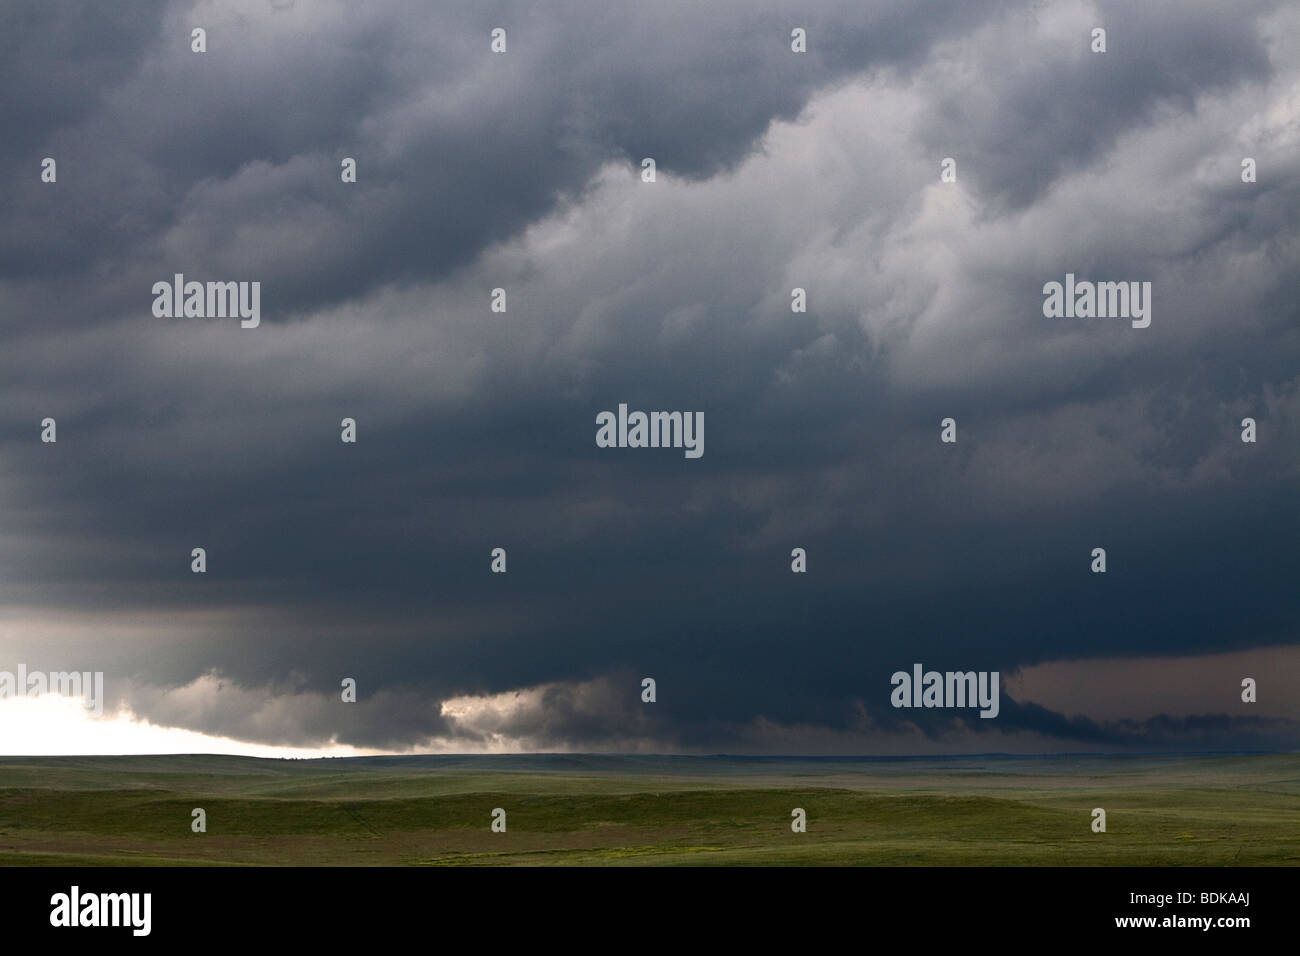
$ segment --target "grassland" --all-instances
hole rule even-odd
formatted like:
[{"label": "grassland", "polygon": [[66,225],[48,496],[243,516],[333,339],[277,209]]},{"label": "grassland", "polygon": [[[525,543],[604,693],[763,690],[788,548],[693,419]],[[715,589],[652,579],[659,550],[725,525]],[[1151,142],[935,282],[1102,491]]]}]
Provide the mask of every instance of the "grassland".
[{"label": "grassland", "polygon": [[[1072,865],[1295,865],[1300,863],[1300,755],[902,759],[547,756],[517,757],[406,757],[293,761],[182,754],[156,757],[0,758],[0,865]],[[490,814],[496,806],[507,810],[507,833],[490,832]],[[807,833],[791,832],[791,809],[807,810]],[[1091,832],[1092,808],[1107,810],[1107,833]],[[207,833],[191,832],[191,810],[206,810]]]}]

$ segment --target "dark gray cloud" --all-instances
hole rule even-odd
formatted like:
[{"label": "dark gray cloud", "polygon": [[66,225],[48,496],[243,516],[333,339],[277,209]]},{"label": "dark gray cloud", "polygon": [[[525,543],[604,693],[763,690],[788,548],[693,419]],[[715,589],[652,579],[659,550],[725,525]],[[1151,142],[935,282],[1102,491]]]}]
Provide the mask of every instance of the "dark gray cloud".
[{"label": "dark gray cloud", "polygon": [[[145,7],[127,28],[88,9],[5,13],[4,195],[0,229],[0,504],[1,653],[34,666],[101,668],[135,714],[248,740],[396,748],[434,740],[578,749],[994,748],[1018,734],[1040,747],[1283,747],[1294,721],[1198,709],[1164,719],[1075,716],[1011,696],[998,721],[926,720],[888,707],[889,673],[912,665],[1007,672],[1045,662],[1295,645],[1300,403],[1296,222],[1300,192],[1293,12],[1284,6],[937,4],[599,7],[593,5],[366,6]],[[1065,274],[1154,282],[1153,326],[1044,320],[1040,287]],[[705,411],[705,457],[595,448],[595,413],[618,405]],[[153,318],[149,287],[178,271],[197,278],[262,281],[263,324]],[[520,702],[444,715],[442,701],[518,693]],[[336,704],[340,677],[359,679],[361,703]],[[1108,54],[1086,52],[1091,26],[1108,28]],[[809,28],[808,56],[788,52],[792,26]],[[1087,573],[1092,547],[1108,548],[1108,575]],[[958,445],[938,443],[939,419],[959,420]],[[958,184],[938,183],[939,159],[958,158]],[[1260,183],[1239,182],[1243,155],[1259,158]],[[359,183],[339,183],[341,157],[358,157]],[[43,155],[59,159],[57,185],[37,180]],[[487,51],[492,26],[509,30],[508,54]],[[39,420],[58,418],[58,445],[39,443]],[[487,573],[495,546],[509,549],[508,575]],[[1244,416],[1260,420],[1259,444],[1237,440]],[[659,182],[638,182],[641,156],[658,159]],[[653,709],[637,696],[646,673],[661,686]],[[209,574],[188,572],[193,546],[208,549]],[[809,550],[809,574],[789,573],[793,546]],[[342,417],[358,420],[359,444],[338,442]],[[808,289],[809,313],[790,313],[791,287]],[[193,25],[208,29],[208,54],[188,50]],[[509,313],[488,311],[490,289],[508,290]]]}]

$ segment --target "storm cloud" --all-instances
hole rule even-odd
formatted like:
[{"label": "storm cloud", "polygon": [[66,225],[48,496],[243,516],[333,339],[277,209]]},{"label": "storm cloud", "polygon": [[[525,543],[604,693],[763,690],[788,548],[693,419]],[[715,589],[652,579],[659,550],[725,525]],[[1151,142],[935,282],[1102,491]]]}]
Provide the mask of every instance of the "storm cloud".
[{"label": "storm cloud", "polygon": [[[415,749],[839,752],[1295,748],[1300,726],[1293,661],[1300,652],[1300,49],[1300,9],[1281,3],[910,2],[785,4],[140,3],[124,16],[91,4],[9,4],[0,20],[0,656],[38,669],[103,670],[113,705],[158,723],[264,743]],[[939,670],[998,670],[1008,683],[996,721],[889,707],[889,674],[918,662]],[[706,454],[597,448],[595,415],[618,407],[703,411]],[[1044,319],[1042,285],[1066,276],[1153,283],[1153,322]],[[261,282],[262,322],[153,316],[151,286],[174,276]],[[1257,708],[1239,699],[1244,676],[1261,681]],[[1107,549],[1107,573],[1089,573],[1092,548]],[[190,573],[191,548],[207,549],[207,573]],[[808,53],[790,51],[793,27],[807,28]],[[357,444],[339,442],[342,418],[356,419]],[[1107,28],[1107,53],[1090,52],[1092,28]],[[508,550],[508,573],[489,572],[495,547]],[[807,549],[808,573],[790,573],[794,547]],[[358,703],[340,702],[342,678],[357,680]],[[1258,420],[1258,442],[1240,441],[1242,418]],[[190,51],[191,28],[207,30],[207,53]],[[339,181],[344,157],[357,159],[357,183]],[[945,417],[957,420],[957,444],[938,440]],[[493,27],[508,32],[507,53],[489,50]],[[39,440],[43,418],[57,419],[57,443]],[[45,156],[58,160],[57,183],[40,181]],[[1258,182],[1241,182],[1242,158],[1257,161]],[[656,159],[657,181],[641,182],[641,158]],[[808,312],[791,312],[793,288],[806,289]],[[656,703],[640,700],[644,676],[657,680]],[[956,159],[957,182],[939,181],[944,158]],[[507,290],[508,311],[490,311],[494,288]]]}]

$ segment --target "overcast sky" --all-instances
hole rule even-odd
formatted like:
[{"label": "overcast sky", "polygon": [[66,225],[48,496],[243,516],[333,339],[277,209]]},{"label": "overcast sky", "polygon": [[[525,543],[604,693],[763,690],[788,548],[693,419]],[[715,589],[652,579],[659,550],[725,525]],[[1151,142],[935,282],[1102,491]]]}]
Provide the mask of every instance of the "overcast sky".
[{"label": "overcast sky", "polygon": [[[0,670],[103,670],[107,714],[256,745],[373,750],[604,750],[817,753],[1295,749],[1300,722],[1300,6],[1281,2],[1103,2],[533,3],[311,2],[45,4],[21,0],[0,10]],[[890,707],[891,673],[925,668],[1000,672],[1000,715]],[[596,447],[596,414],[618,408],[704,412],[705,453]],[[1044,318],[1043,286],[1066,277],[1152,283],[1152,320]],[[261,320],[154,317],[151,287],[173,277],[261,283]],[[1241,678],[1258,680],[1258,702],[1241,702]],[[792,28],[806,28],[808,53],[791,52]],[[489,571],[495,547],[507,549],[508,573]],[[957,420],[957,443],[939,441],[943,418]],[[807,574],[791,573],[794,547],[807,549]],[[1107,573],[1089,571],[1094,547],[1106,548]],[[340,441],[342,418],[357,420],[357,443]],[[191,573],[193,547],[206,548],[207,573]],[[1242,418],[1257,420],[1258,442],[1241,442]],[[641,678],[657,680],[657,702],[641,702]],[[357,680],[357,703],[340,700],[342,678]],[[343,158],[356,158],[357,183],[340,181]],[[191,52],[192,28],[206,29],[207,53]],[[41,182],[42,158],[56,158],[57,182]],[[1106,28],[1106,53],[1091,53],[1093,27]],[[807,290],[807,312],[791,312],[792,288]],[[956,159],[956,183],[939,181],[943,158]],[[41,442],[43,418],[57,420],[57,443]],[[489,49],[494,27],[507,30],[506,53]]]}]

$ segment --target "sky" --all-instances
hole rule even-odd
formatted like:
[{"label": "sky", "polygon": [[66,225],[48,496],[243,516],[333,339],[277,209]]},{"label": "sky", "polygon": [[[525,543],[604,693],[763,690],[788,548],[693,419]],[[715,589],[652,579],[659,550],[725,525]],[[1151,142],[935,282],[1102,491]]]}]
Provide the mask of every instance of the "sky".
[{"label": "sky", "polygon": [[[280,755],[412,752],[950,753],[1297,749],[1300,711],[1300,6],[1279,1],[694,3],[140,2],[125,8],[18,0],[0,9],[0,661],[0,670],[103,672],[102,715],[65,700],[0,699],[0,753],[212,751]],[[892,706],[891,674],[925,669],[1000,673],[1000,713]],[[1044,283],[1079,280],[1151,282],[1151,321],[1044,317]],[[705,450],[598,447],[596,415],[619,408],[703,413]],[[260,282],[261,319],[155,316],[153,286],[180,272],[187,280]]]}]

